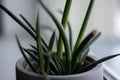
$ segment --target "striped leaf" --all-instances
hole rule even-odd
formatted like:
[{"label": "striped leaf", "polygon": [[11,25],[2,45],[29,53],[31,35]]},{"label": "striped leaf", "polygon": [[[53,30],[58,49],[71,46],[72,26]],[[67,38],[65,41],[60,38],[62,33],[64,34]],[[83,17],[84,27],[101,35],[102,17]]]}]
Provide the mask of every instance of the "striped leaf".
[{"label": "striped leaf", "polygon": [[40,30],[39,17],[39,13],[38,13],[36,22],[36,26],[37,40],[37,45],[39,57],[39,60],[40,72],[41,73],[43,74],[45,71],[45,70],[44,67],[45,69],[44,64],[44,60],[42,48],[42,43],[41,39]]},{"label": "striped leaf", "polygon": [[76,63],[78,62],[76,62],[79,56],[79,54],[80,56],[82,52],[83,52],[90,47],[92,43],[96,41],[101,34],[102,33],[98,33],[92,37],[84,46],[82,45],[79,46],[79,47],[73,56],[72,60],[73,58],[72,63],[72,64]]},{"label": "striped leaf", "polygon": [[24,48],[22,49],[34,60],[38,63],[39,63],[38,56],[35,55],[35,54],[28,50]]},{"label": "striped leaf", "polygon": [[39,0],[40,5],[41,4],[44,9],[49,15],[56,25],[56,26],[58,29],[61,36],[62,37],[65,48],[66,57],[66,61],[67,65],[66,63],[66,68],[69,74],[71,71],[71,52],[69,44],[65,33],[63,27],[52,13],[44,4],[41,0]]},{"label": "striped leaf", "polygon": [[114,54],[116,55],[111,55],[100,59],[89,64],[82,69],[83,71],[91,68],[92,67],[96,66],[96,65],[108,60],[120,55],[120,54]]},{"label": "striped leaf", "polygon": [[20,50],[25,60],[28,64],[33,72],[37,73],[36,69],[35,69],[27,57],[24,51],[23,50],[22,46],[21,45],[17,36],[16,34],[16,40]]},{"label": "striped leaf", "polygon": [[89,19],[91,14],[92,10],[95,0],[90,0],[90,2],[85,16],[83,23],[79,32],[77,40],[75,45],[73,53],[74,52],[75,52],[77,48],[78,48],[81,43],[85,33]]}]

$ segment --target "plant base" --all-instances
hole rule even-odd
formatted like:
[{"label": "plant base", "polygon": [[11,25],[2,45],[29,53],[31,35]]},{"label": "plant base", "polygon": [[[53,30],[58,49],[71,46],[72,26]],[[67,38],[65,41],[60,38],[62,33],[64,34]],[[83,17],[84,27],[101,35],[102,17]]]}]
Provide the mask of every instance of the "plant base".
[{"label": "plant base", "polygon": [[[50,80],[103,80],[103,69],[102,64],[97,65],[95,68],[94,68],[90,70],[83,73],[76,74],[70,75],[50,75],[48,76]],[[16,64],[16,80],[45,80],[45,76],[38,74],[25,70],[25,68],[27,64],[24,59],[25,58],[22,58],[18,60]],[[92,57],[93,59],[93,56]]]}]

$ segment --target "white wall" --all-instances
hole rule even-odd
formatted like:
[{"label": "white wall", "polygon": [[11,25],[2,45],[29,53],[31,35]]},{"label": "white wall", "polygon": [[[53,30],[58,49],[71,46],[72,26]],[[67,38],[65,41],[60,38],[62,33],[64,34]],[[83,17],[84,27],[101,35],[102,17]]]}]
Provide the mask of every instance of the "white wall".
[{"label": "white wall", "polygon": [[[31,22],[32,22],[32,25],[35,21],[35,17],[34,17],[36,14],[36,5],[34,1],[35,0],[5,0],[3,1],[5,6],[11,11],[18,17],[21,19],[19,16],[20,12],[21,13]],[[13,19],[6,14],[4,14],[4,19],[5,17],[4,21],[4,25],[5,35],[7,35],[11,36],[17,33],[18,34],[19,34],[23,35],[25,31],[21,28],[20,27]]]},{"label": "white wall", "polygon": [[[95,3],[93,10],[88,26],[88,32],[94,28],[103,33],[103,36],[108,37],[110,37],[114,35],[113,33],[114,21],[114,7],[116,3],[116,0],[96,0]],[[35,22],[35,17],[36,13],[39,8],[37,10],[36,7],[36,2],[35,4],[34,0],[4,0],[5,5],[13,12],[18,16],[20,12],[21,13],[23,14],[34,24]],[[72,8],[69,19],[70,19],[71,25],[74,27],[72,27],[74,34],[75,39],[77,35],[83,20],[86,10],[88,6],[89,0],[73,0]],[[22,30],[17,26],[20,26],[11,19],[11,18],[6,15],[5,16],[5,20],[4,22],[5,26],[6,30],[5,28],[7,34],[14,33],[20,33],[24,30]],[[63,10],[63,5],[65,4],[65,0],[44,0],[48,6],[53,11],[59,10],[57,9],[60,8]],[[50,23],[51,19],[48,19],[48,16],[43,12],[41,15],[41,23],[43,24],[54,25]],[[55,11],[56,17],[57,15],[60,19],[60,15],[56,12]],[[44,17],[46,18],[43,18]]]},{"label": "white wall", "polygon": [[[115,10],[116,0],[95,0],[94,8],[93,9],[88,25],[87,32],[91,31],[93,29],[97,29],[97,30],[102,32],[102,37],[113,38],[114,35],[115,37],[114,30],[114,20]],[[72,9],[70,13],[70,17],[69,17],[72,27],[74,37],[74,41],[76,38],[78,33],[83,20],[84,16],[90,0],[73,0]],[[53,12],[54,10],[54,12],[56,15],[56,16],[60,17],[60,15],[56,12],[55,12],[56,10],[61,9],[63,10],[63,5],[64,7],[65,0],[50,0],[47,2],[46,3]],[[49,17],[45,16],[48,17],[44,19],[49,22],[47,23],[48,25],[52,25],[50,21],[49,23],[50,19],[47,18]],[[44,22],[44,21],[42,22],[43,24]],[[46,21],[45,23],[46,25]]]}]

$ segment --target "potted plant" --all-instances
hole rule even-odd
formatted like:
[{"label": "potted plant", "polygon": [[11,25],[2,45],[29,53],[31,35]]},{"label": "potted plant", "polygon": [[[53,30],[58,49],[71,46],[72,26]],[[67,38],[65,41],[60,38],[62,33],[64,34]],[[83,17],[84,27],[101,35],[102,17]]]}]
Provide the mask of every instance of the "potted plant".
[{"label": "potted plant", "polygon": [[[16,35],[16,40],[17,42],[24,59],[22,58],[16,62],[16,79],[19,80],[50,80],[48,79],[53,80],[103,80],[103,69],[101,64],[100,63],[110,59],[119,55],[120,55],[120,54],[112,55],[106,57],[98,60],[93,56],[88,55],[90,47],[91,44],[98,39],[98,38],[101,34],[101,33],[94,30],[84,38],[84,34],[86,30],[87,25],[92,9],[93,5],[95,0],[90,0],[90,5],[89,3],[88,9],[86,13],[85,17],[77,38],[76,43],[74,47],[72,45],[72,41],[71,28],[69,24],[68,19],[70,9],[72,2],[72,0],[66,0],[65,8],[64,9],[61,23],[60,23],[50,10],[49,10],[41,0],[38,0],[38,1],[51,18],[55,24],[59,32],[59,38],[56,39],[56,33],[54,30],[49,41],[49,44],[46,43],[45,40],[40,31],[41,31],[39,20],[39,13],[37,14],[36,21],[36,26],[35,24],[36,30],[23,15],[20,15],[23,20],[26,23],[24,23],[18,18],[10,11],[0,3],[0,8],[4,11],[18,23],[23,28],[31,35],[36,42],[36,46],[32,45],[30,45],[32,49],[30,49],[22,47],[22,46],[17,36]],[[67,24],[68,24],[69,32],[70,33],[69,37],[70,39],[68,40],[66,35],[65,30]],[[57,51],[53,51],[53,47],[55,41],[57,44]],[[64,47],[64,51],[63,49]]]}]

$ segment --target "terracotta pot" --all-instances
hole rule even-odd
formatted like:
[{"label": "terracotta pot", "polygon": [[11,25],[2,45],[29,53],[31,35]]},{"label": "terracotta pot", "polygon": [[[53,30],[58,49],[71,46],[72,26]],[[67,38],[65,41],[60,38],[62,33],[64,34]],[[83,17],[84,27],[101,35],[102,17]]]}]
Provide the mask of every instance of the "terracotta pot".
[{"label": "terracotta pot", "polygon": [[[50,75],[48,76],[50,80],[103,80],[103,69],[102,64],[97,65],[95,68],[94,68],[90,70],[83,73],[70,75]],[[16,80],[45,80],[44,76],[42,75],[27,71],[26,69],[25,71],[25,67],[27,64],[24,59],[25,58],[22,58],[18,60],[16,64]],[[93,56],[92,57],[93,59]]]}]

